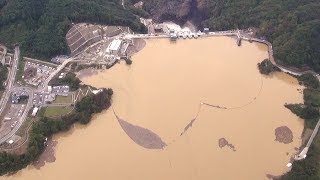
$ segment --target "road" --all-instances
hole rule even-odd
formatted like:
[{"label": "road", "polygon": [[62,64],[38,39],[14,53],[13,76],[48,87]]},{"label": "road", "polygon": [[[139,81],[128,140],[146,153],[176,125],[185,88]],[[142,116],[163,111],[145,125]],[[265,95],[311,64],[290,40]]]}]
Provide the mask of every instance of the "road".
[{"label": "road", "polygon": [[13,136],[23,123],[25,120],[27,116],[30,109],[31,109],[32,105],[33,94],[34,94],[32,89],[28,87],[16,87],[14,86],[16,75],[18,68],[18,61],[20,57],[20,50],[19,46],[15,46],[15,49],[13,61],[8,76],[8,82],[4,93],[0,102],[0,114],[2,114],[5,107],[9,100],[12,91],[22,90],[26,91],[29,95],[28,103],[27,104],[24,112],[17,123],[17,125],[6,135],[0,138],[0,144],[4,142]]},{"label": "road", "polygon": [[122,5],[124,9],[126,9],[124,5],[124,0],[121,0],[121,5]]},{"label": "road", "polygon": [[[16,47],[15,50],[14,61],[12,65],[12,71],[9,77],[10,78],[8,83],[6,95],[2,97],[4,97],[3,103],[1,107],[4,109],[5,106],[8,101],[8,100],[12,91],[17,91],[22,90],[27,92],[29,96],[27,106],[26,104],[25,110],[16,125],[9,133],[4,136],[0,138],[0,144],[6,141],[12,137],[19,129],[26,119],[28,115],[29,110],[31,109],[33,104],[34,90],[29,87],[23,87],[13,86],[14,84],[14,80],[16,75],[17,67],[17,63],[19,58],[20,52],[19,47]],[[73,58],[71,58],[66,60],[59,66],[58,66],[56,70],[51,74],[49,76],[44,83],[44,85],[43,89],[38,88],[38,92],[46,89],[50,80],[60,72],[68,63],[73,61]],[[59,105],[61,104],[56,104]]]},{"label": "road", "polygon": [[320,123],[320,119],[319,119],[314,129],[312,134],[309,139],[306,146],[300,153],[300,154],[294,157],[295,160],[302,160],[306,158],[307,154],[308,151],[313,141],[315,136],[316,136],[319,129]]},{"label": "road", "polygon": [[14,87],[13,86],[12,91],[16,91],[23,90],[27,92],[29,96],[28,101],[28,102],[23,113],[18,121],[16,125],[9,133],[4,136],[0,138],[0,144],[6,141],[12,137],[18,130],[26,119],[29,111],[30,110],[32,106],[33,94],[34,94],[33,89],[32,89],[28,87]]},{"label": "road", "polygon": [[[31,88],[25,87],[13,87],[18,66],[18,62],[20,54],[19,46],[16,46],[13,60],[11,68],[9,72],[8,79],[8,83],[5,91],[0,102],[0,114],[2,113],[5,106],[9,99],[11,93],[13,89],[18,90],[22,88],[29,94],[29,99],[25,110],[18,123],[10,133],[0,139],[0,144],[4,142],[14,135],[23,123],[28,115],[28,111],[31,109],[33,96],[34,92]],[[270,42],[256,38],[249,38],[242,35],[240,30],[233,30],[229,31],[210,32],[207,34],[201,32],[201,36],[236,36],[241,39],[249,41],[253,41],[265,44],[268,46],[269,59],[274,65],[278,67],[283,71],[294,75],[299,76],[306,73],[311,73],[317,77],[320,82],[320,76],[316,73],[312,71],[305,71],[301,72],[293,69],[282,66],[276,63],[273,56],[273,52],[272,45]],[[44,87],[37,89],[40,91],[46,90],[48,85],[52,78],[56,76],[68,63],[74,61],[73,57],[66,60],[51,74],[49,76],[44,83]],[[320,124],[320,118],[306,146],[298,156],[297,160],[305,158],[309,148],[312,142],[318,131]],[[138,38],[168,38],[171,36],[167,34],[156,35],[140,34],[127,34],[123,36],[129,39]],[[122,4],[124,7],[124,1],[122,0]]]},{"label": "road", "polygon": [[42,91],[47,90],[48,85],[52,78],[56,76],[69,62],[73,61],[73,58],[68,58],[70,59],[66,59],[62,64],[58,66],[56,70],[49,75],[49,76],[44,82],[42,89],[40,88],[39,87],[39,91]]},{"label": "road", "polygon": [[[316,72],[309,70],[305,71],[301,71],[290,68],[277,64],[274,58],[273,53],[272,44],[269,42],[268,41],[255,38],[250,38],[251,42],[252,41],[263,43],[267,45],[268,47],[269,59],[273,65],[277,67],[282,70],[282,71],[296,76],[300,76],[304,74],[309,73],[313,74],[318,80],[320,83],[320,76]],[[295,160],[302,160],[306,158],[309,148],[311,145],[313,141],[315,136],[317,135],[320,125],[320,119],[319,119],[314,129],[312,134],[309,139],[307,144],[300,153],[300,154],[295,156],[294,159]],[[250,40],[249,39],[245,37],[242,39],[248,40]]]},{"label": "road", "polygon": [[[252,38],[248,36],[245,34],[243,35],[241,30],[229,30],[231,31],[226,31],[210,32],[206,34],[201,32],[201,36],[237,36],[239,40],[240,39],[262,43],[268,46],[268,50],[269,58],[272,64],[280,69],[284,72],[291,74],[295,76],[300,76],[304,74],[309,73],[313,74],[319,81],[320,83],[320,75],[315,72],[310,70],[304,71],[300,71],[297,69],[282,66],[282,65],[276,63],[276,62],[273,55],[273,51],[272,44],[268,41],[256,38]],[[311,144],[319,129],[320,125],[320,119],[319,119],[315,128],[314,129],[312,134],[305,148],[301,151],[299,155],[295,157],[295,160],[300,160],[304,159],[307,155],[308,150]],[[166,38],[170,37],[169,35],[165,34],[159,36],[142,34],[128,34],[124,37],[127,38],[153,38],[166,37]]]},{"label": "road", "polygon": [[25,57],[22,57],[27,61],[29,61],[37,63],[44,64],[54,67],[60,66],[58,64],[50,63],[51,62],[42,61],[37,59]]},{"label": "road", "polygon": [[5,90],[0,101],[0,114],[2,114],[5,107],[10,97],[11,91],[12,93],[12,88],[14,84],[16,76],[16,74],[18,66],[18,62],[20,55],[20,51],[19,46],[16,46],[13,60],[11,67],[8,74],[8,82]]},{"label": "road", "polygon": [[306,147],[310,147],[311,144],[313,140],[316,135],[320,125],[320,121],[319,120],[315,127],[313,132],[306,146]]}]

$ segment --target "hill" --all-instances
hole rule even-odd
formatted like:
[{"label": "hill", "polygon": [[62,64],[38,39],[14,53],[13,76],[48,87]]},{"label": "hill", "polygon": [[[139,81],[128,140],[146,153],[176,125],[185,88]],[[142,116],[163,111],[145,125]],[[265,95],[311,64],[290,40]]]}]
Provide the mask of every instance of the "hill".
[{"label": "hill", "polygon": [[72,23],[83,22],[128,26],[135,31],[144,31],[144,27],[140,23],[136,17],[130,12],[123,9],[118,0],[0,0],[0,42],[4,43],[9,47],[16,43],[20,43],[23,54],[33,57],[48,59],[55,55],[64,54],[69,52],[65,39],[66,32],[70,27]]}]

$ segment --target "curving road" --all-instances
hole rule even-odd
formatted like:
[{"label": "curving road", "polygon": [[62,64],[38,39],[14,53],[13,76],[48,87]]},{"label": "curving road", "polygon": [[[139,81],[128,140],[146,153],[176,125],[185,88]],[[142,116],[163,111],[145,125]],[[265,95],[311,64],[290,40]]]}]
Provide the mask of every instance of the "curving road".
[{"label": "curving road", "polygon": [[[256,38],[252,38],[242,34],[243,30],[232,30],[228,31],[224,31],[212,32],[207,33],[209,34],[201,33],[202,36],[236,36],[239,38],[237,39],[242,39],[248,41],[252,41],[260,43],[262,43],[268,46],[268,49],[269,59],[272,63],[272,64],[280,69],[284,72],[291,74],[295,76],[300,76],[304,74],[309,73],[313,74],[319,81],[320,83],[320,75],[315,72],[310,70],[304,71],[299,71],[298,69],[294,69],[289,67],[285,67],[279,64],[277,64],[274,58],[272,45],[270,42]],[[306,146],[300,153],[300,154],[295,157],[295,160],[300,160],[304,159],[307,155],[308,150],[310,146],[320,127],[320,119],[319,119],[308,142]],[[171,36],[164,34],[158,36],[154,35],[140,34],[128,34],[124,37],[127,38],[158,38],[162,37],[167,38]]]},{"label": "curving road", "polygon": [[50,74],[48,78],[44,81],[44,84],[42,89],[39,88],[39,91],[47,90],[48,85],[52,78],[56,76],[69,62],[73,61],[73,58],[68,58],[70,59],[65,60],[62,64],[58,66],[56,70]]},{"label": "curving road", "polygon": [[[14,83],[18,64],[18,60],[20,55],[20,51],[19,46],[16,46],[12,65],[11,70],[9,71],[7,87],[0,101],[0,114],[2,113],[5,106],[9,99],[12,90],[22,90],[26,91],[29,95],[28,102],[24,112],[20,118],[16,126],[5,136],[0,138],[0,144],[4,142],[13,136],[23,123],[25,120],[32,105],[32,101],[34,93],[33,89],[26,87],[13,87]],[[201,35],[210,36],[236,36],[240,39],[262,43],[267,45],[268,47],[269,58],[273,65],[277,66],[279,68],[283,71],[291,74],[296,76],[300,76],[306,73],[311,73],[317,77],[320,82],[320,76],[316,73],[312,71],[299,71],[277,64],[274,59],[273,54],[272,44],[270,42],[256,38],[247,37],[241,34],[242,30],[232,30],[230,31],[225,31],[211,32],[207,34],[201,33]],[[300,160],[305,158],[309,148],[313,140],[317,133],[320,126],[320,118],[306,146],[299,155],[295,157],[295,160]],[[47,90],[46,89],[51,79],[59,73],[68,63],[73,61],[73,57],[66,60],[51,74],[49,76],[44,83],[44,86],[39,91]],[[136,34],[126,34],[123,38],[167,38],[171,36],[164,34],[160,35]],[[123,7],[124,5],[122,0]]]},{"label": "curving road", "polygon": [[[309,73],[313,74],[318,80],[320,83],[320,76],[316,72],[309,70],[305,71],[301,71],[290,68],[277,64],[273,56],[273,52],[272,45],[271,43],[265,40],[254,38],[240,37],[245,40],[249,40],[265,44],[268,46],[269,59],[273,65],[285,72],[296,76],[300,76],[304,74]],[[302,160],[306,158],[309,148],[311,145],[313,141],[315,136],[317,135],[320,125],[320,119],[319,119],[313,131],[313,132],[308,141],[305,148],[297,155],[294,158],[294,160]]]},{"label": "curving road", "polygon": [[18,66],[18,62],[20,55],[20,51],[19,46],[16,46],[13,60],[11,67],[11,69],[9,71],[8,78],[8,82],[5,90],[0,101],[0,114],[2,114],[6,104],[7,104],[8,101],[11,93],[12,92],[12,88],[14,84],[16,76],[16,74]]},{"label": "curving road", "polygon": [[28,87],[14,87],[13,86],[12,91],[17,91],[22,90],[27,92],[29,96],[28,101],[28,102],[23,113],[18,121],[16,125],[9,133],[4,136],[0,138],[0,144],[6,141],[14,135],[18,130],[24,122],[26,120],[28,113],[31,108],[33,104],[32,103],[34,93],[33,89],[32,89]]},{"label": "curving road", "polygon": [[0,138],[0,144],[4,142],[13,136],[24,122],[28,114],[28,113],[32,106],[33,93],[33,89],[32,89],[28,87],[16,87],[14,86],[16,75],[18,68],[18,61],[20,57],[20,50],[19,46],[15,46],[14,58],[13,59],[10,71],[9,70],[8,81],[7,86],[5,92],[4,92],[0,101],[0,114],[2,114],[5,107],[9,100],[11,92],[14,91],[23,90],[27,92],[29,96],[28,102],[27,104],[24,112],[18,121],[16,126],[7,134],[4,136]]}]

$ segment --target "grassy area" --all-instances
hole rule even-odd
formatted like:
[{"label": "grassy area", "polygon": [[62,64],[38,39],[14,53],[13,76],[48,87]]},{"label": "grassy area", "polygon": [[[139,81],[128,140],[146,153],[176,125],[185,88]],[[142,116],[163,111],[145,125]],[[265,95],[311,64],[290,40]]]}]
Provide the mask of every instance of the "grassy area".
[{"label": "grassy area", "polygon": [[44,114],[45,117],[53,117],[62,116],[67,114],[72,111],[73,107],[69,106],[66,107],[62,106],[50,106],[46,108]]},{"label": "grassy area", "polygon": [[52,102],[55,103],[72,103],[72,96],[56,96],[56,99]]},{"label": "grassy area", "polygon": [[23,84],[21,85],[25,85],[26,84],[23,78],[22,77],[24,73],[25,62],[21,57],[18,62],[18,69],[16,75],[15,80],[20,82]]},{"label": "grassy area", "polygon": [[36,116],[40,118],[43,117],[44,117],[44,115],[46,110],[47,109],[43,107],[41,108],[40,109],[38,112]]}]

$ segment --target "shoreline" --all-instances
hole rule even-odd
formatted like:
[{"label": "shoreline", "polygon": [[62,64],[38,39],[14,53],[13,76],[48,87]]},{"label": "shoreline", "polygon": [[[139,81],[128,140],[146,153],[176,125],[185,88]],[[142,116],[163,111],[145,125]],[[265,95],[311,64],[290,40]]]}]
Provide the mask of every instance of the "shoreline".
[{"label": "shoreline", "polygon": [[[44,117],[40,117],[38,121],[33,124],[29,134],[30,137],[27,149],[25,153],[20,155],[14,154],[1,153],[0,156],[4,161],[0,164],[0,175],[3,176],[7,175],[9,176],[14,174],[28,166],[33,165],[37,169],[39,169],[47,163],[53,162],[56,160],[55,156],[55,147],[59,141],[53,141],[52,136],[58,133],[70,131],[75,123],[87,124],[91,121],[94,116],[92,115],[99,113],[104,110],[109,109],[111,105],[113,90],[104,88],[97,93],[89,94],[87,99],[82,99],[78,101],[76,106],[78,107],[73,113],[63,117],[59,119],[52,119]],[[92,99],[92,104],[86,103],[89,98],[90,102]],[[14,158],[13,162],[9,161]]]},{"label": "shoreline", "polygon": [[36,161],[33,162],[32,165],[33,166],[38,170],[42,167],[46,165],[47,163],[51,163],[55,162],[56,159],[55,154],[55,149],[58,143],[58,141],[57,140],[53,140],[52,137],[50,137],[47,142],[46,145],[46,147],[43,152]]},{"label": "shoreline", "polygon": [[[228,37],[232,38],[233,37],[227,36]],[[293,155],[290,157],[294,156],[294,153]],[[181,44],[183,41],[182,39]],[[287,144],[286,142],[285,144]],[[286,173],[285,171],[284,173]],[[155,39],[156,39],[156,38],[155,37]],[[259,44],[260,44],[260,43],[259,42]],[[266,51],[265,50],[265,52],[266,52]],[[282,73],[283,73],[283,72],[282,71]],[[262,75],[261,74],[261,76],[262,76]],[[187,127],[187,129],[188,129],[188,128]],[[297,137],[297,136],[296,135],[296,137]],[[290,139],[290,138],[289,137],[289,139]],[[231,145],[232,145],[232,144],[231,143]],[[297,144],[297,146],[298,146],[298,145]],[[293,158],[291,158],[291,159],[292,159]],[[291,161],[291,160],[290,159],[290,161]]]},{"label": "shoreline", "polygon": [[[54,152],[54,147],[56,146],[57,142],[58,141],[54,141],[50,140],[48,142],[48,146],[46,147],[44,151],[40,156],[38,160],[34,163],[31,163],[34,165],[36,169],[38,169],[45,165],[46,163],[50,163],[55,161]],[[144,41],[140,41],[137,46],[136,49],[132,50],[131,55],[133,55],[139,52],[145,47],[146,43],[146,42],[143,38],[142,40]],[[89,69],[90,70],[89,72],[83,72],[82,77],[92,76],[98,73],[97,71],[93,71]],[[84,70],[88,70],[88,69],[84,69]]]}]

